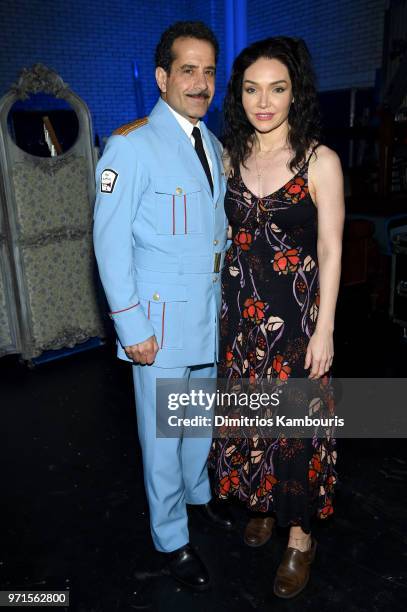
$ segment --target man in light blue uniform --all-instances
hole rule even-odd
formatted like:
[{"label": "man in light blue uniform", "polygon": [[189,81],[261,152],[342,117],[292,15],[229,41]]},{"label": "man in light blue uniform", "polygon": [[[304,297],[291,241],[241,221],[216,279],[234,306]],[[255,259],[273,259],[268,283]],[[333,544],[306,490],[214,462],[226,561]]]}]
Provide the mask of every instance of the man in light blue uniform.
[{"label": "man in light blue uniform", "polygon": [[218,44],[212,32],[201,22],[178,22],[163,34],[156,51],[156,80],[162,96],[148,117],[119,128],[109,140],[97,168],[97,194],[94,228],[94,244],[101,278],[110,307],[118,338],[118,357],[132,362],[139,435],[143,455],[144,477],[150,512],[151,532],[156,549],[168,554],[169,569],[177,581],[202,590],[208,586],[209,576],[203,563],[189,543],[187,504],[196,505],[200,516],[226,529],[234,527],[228,511],[212,502],[206,464],[211,438],[156,438],[156,379],[179,378],[187,382],[195,378],[215,379],[220,301],[220,273],[227,241],[227,222],[224,211],[225,180],[221,160],[221,144],[200,119],[205,115],[214,94]]}]

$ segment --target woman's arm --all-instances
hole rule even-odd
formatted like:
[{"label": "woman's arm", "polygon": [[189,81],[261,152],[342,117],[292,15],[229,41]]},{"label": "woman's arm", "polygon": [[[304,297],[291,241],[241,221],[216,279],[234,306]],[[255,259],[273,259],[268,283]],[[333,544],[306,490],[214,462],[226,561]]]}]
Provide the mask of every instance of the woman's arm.
[{"label": "woman's arm", "polygon": [[309,342],[305,363],[305,369],[311,367],[310,378],[319,378],[330,368],[333,358],[333,336],[335,312],[340,280],[343,227],[345,214],[342,170],[339,158],[335,152],[324,146],[320,146],[309,166],[309,180],[310,192],[317,207],[318,215],[318,227],[317,250],[319,267],[320,303],[315,331]]}]

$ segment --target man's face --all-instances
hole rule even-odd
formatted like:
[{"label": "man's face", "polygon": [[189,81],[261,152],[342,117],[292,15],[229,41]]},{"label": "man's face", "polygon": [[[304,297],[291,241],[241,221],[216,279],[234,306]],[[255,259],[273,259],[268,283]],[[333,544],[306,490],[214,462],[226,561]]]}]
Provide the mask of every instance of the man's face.
[{"label": "man's face", "polygon": [[205,115],[213,98],[215,90],[215,54],[214,49],[210,42],[193,38],[182,38],[175,39],[172,49],[174,59],[168,75],[162,67],[156,68],[156,79],[163,98],[173,109],[194,124]]}]

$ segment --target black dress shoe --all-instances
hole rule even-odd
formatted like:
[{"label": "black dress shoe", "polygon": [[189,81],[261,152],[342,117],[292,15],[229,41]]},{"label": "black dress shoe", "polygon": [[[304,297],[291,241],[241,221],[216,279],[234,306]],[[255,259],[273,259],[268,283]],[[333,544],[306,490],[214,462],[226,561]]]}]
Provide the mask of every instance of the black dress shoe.
[{"label": "black dress shoe", "polygon": [[165,554],[169,556],[168,568],[169,572],[177,581],[183,585],[199,591],[206,590],[209,586],[210,579],[207,569],[195,550],[191,547],[190,543],[170,553]]},{"label": "black dress shoe", "polygon": [[235,526],[235,520],[229,509],[227,503],[215,502],[212,498],[208,503],[200,505],[194,505],[193,507],[196,514],[206,522],[211,525],[231,532]]}]

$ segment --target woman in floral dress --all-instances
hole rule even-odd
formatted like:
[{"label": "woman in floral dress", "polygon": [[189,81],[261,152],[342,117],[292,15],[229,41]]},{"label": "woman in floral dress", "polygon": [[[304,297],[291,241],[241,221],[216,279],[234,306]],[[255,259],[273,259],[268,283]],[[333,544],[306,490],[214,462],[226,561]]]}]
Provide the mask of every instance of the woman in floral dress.
[{"label": "woman in floral dress", "polygon": [[[218,376],[232,382],[247,379],[256,383],[263,380],[283,383],[293,378],[308,378],[320,391],[320,404],[329,415],[333,411],[329,372],[332,364],[334,317],[339,283],[344,207],[342,171],[338,157],[332,150],[320,144],[317,99],[309,53],[303,40],[280,37],[258,42],[243,50],[235,60],[225,102],[225,152],[228,180],[225,209],[229,219],[232,244],[227,253],[222,276],[221,353]],[[288,545],[274,581],[274,593],[287,599],[299,593],[307,583],[316,547],[310,524],[312,516],[325,518],[333,512],[332,500],[336,478],[335,465],[336,459],[335,440],[328,432],[326,436],[264,438],[260,436],[219,438],[214,440],[209,463],[214,468],[216,493],[222,500],[234,495],[246,504],[252,514],[245,532],[246,544],[259,546],[269,539],[275,518],[280,525],[290,527]]]}]

